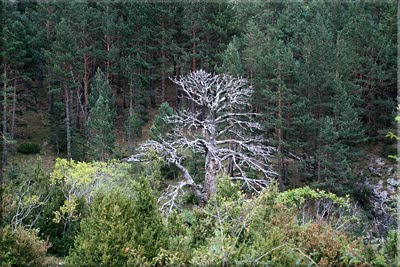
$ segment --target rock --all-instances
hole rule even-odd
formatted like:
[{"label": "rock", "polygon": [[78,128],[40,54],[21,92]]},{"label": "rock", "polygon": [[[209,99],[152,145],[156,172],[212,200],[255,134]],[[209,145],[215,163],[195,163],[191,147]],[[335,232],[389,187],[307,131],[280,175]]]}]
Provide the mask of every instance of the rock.
[{"label": "rock", "polygon": [[393,171],[393,167],[388,167],[387,170],[387,174],[390,175],[391,175]]}]

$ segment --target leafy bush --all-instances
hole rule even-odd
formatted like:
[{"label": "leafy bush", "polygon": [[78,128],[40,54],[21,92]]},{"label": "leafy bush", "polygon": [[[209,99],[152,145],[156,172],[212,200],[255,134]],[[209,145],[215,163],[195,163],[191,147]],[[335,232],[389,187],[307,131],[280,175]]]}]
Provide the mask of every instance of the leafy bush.
[{"label": "leafy bush", "polygon": [[352,204],[349,197],[339,197],[332,193],[317,189],[315,190],[307,186],[300,188],[293,189],[280,193],[277,197],[277,202],[282,203],[289,207],[293,207],[297,210],[299,222],[303,224],[322,220],[330,224],[334,229],[353,230],[355,229],[361,216],[358,207],[354,204]]},{"label": "leafy bush", "polygon": [[398,232],[394,230],[393,230],[389,232],[384,244],[384,248],[383,251],[385,255],[389,262],[390,262],[395,266],[399,266],[400,264],[400,257],[399,253],[400,248],[398,242]]},{"label": "leafy bush", "polygon": [[40,145],[39,145],[35,143],[26,143],[18,145],[17,150],[19,153],[26,154],[35,154],[39,153],[41,149]]},{"label": "leafy bush", "polygon": [[44,206],[50,198],[52,188],[49,183],[49,175],[42,167],[42,163],[40,157],[35,160],[31,160],[24,162],[20,162],[14,165],[10,165],[6,170],[5,180],[9,182],[4,185],[4,194],[1,202],[5,205],[5,211],[2,215],[2,219],[7,223],[13,225],[13,229],[19,226],[30,228],[34,227],[37,220],[41,215]]},{"label": "leafy bush", "polygon": [[[75,220],[67,222],[62,223],[58,223],[54,220],[55,214],[64,204],[65,198],[60,188],[55,188],[52,193],[50,200],[45,204],[41,215],[34,226],[40,230],[39,234],[42,238],[47,239],[51,242],[52,246],[49,248],[48,253],[54,255],[61,257],[64,257],[68,255],[70,249],[73,245],[74,239],[79,231],[79,220]],[[78,213],[83,217],[86,210],[85,203],[82,199],[76,208]]]},{"label": "leafy bush", "polygon": [[73,266],[115,266],[140,265],[151,261],[159,252],[163,242],[163,235],[164,231],[161,216],[159,213],[157,205],[147,181],[141,179],[141,181],[135,183],[135,190],[133,194],[129,195],[125,192],[119,189],[114,189],[108,192],[106,191],[99,192],[91,205],[88,217],[82,220],[81,225],[81,231],[75,239],[75,245],[70,254],[66,259],[67,264]]},{"label": "leafy bush", "polygon": [[35,231],[29,231],[22,228],[18,228],[14,230],[11,227],[7,226],[0,229],[0,260],[1,266],[45,266],[46,258],[46,252],[49,246],[49,244],[42,240],[40,240]]},{"label": "leafy bush", "polygon": [[260,196],[249,199],[241,193],[238,186],[226,178],[219,178],[217,194],[213,196],[205,208],[188,211],[180,214],[182,220],[187,223],[180,226],[183,232],[182,237],[191,248],[190,252],[185,252],[186,257],[190,255],[190,259],[186,259],[173,249],[169,249],[164,255],[169,255],[175,263],[177,258],[195,265],[199,263],[211,266],[244,265],[291,266],[305,265],[334,266],[368,263],[370,259],[366,256],[367,251],[360,240],[350,238],[343,230],[336,230],[327,222],[313,217],[305,224],[299,223],[298,216],[299,212],[296,205],[290,205],[282,199],[291,199],[293,204],[299,203],[298,200],[304,198],[303,204],[314,198],[314,200],[328,196],[338,204],[344,200],[323,192],[319,193],[306,189],[295,194],[291,193],[287,194],[279,193],[277,188],[274,184],[268,189],[263,191]]}]

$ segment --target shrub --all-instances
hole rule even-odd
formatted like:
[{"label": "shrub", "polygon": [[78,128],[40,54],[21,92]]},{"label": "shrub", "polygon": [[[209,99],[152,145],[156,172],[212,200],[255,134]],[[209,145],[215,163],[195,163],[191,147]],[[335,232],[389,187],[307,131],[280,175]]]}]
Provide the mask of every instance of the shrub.
[{"label": "shrub", "polygon": [[26,143],[18,145],[17,150],[19,153],[26,154],[35,154],[39,153],[41,149],[39,145],[35,143]]},{"label": "shrub", "polygon": [[31,160],[24,162],[20,162],[7,168],[5,177],[7,182],[4,187],[4,197],[1,202],[5,205],[5,213],[2,214],[2,219],[8,224],[12,224],[14,229],[18,226],[23,226],[29,228],[34,227],[37,220],[41,215],[44,206],[50,198],[52,188],[49,183],[49,177],[47,172],[43,169],[40,157],[35,160]]},{"label": "shrub", "polygon": [[394,230],[390,231],[389,232],[384,243],[384,248],[383,250],[385,255],[389,262],[391,262],[395,267],[395,265],[399,266],[400,264],[400,257],[399,253],[400,251],[400,247],[398,243],[398,232]]},{"label": "shrub", "polygon": [[7,226],[0,229],[0,258],[1,266],[45,266],[46,254],[49,244],[42,240],[41,241],[34,230],[29,231],[23,228],[18,228],[14,230],[11,227]]},{"label": "shrub", "polygon": [[66,259],[67,264],[73,266],[114,266],[141,265],[151,261],[159,253],[163,240],[163,226],[156,202],[153,196],[148,182],[142,179],[141,181],[135,183],[135,191],[132,196],[117,188],[107,192],[99,192],[91,205],[88,217],[81,221],[81,231],[76,238],[74,246],[71,253]]},{"label": "shrub", "polygon": [[[60,188],[55,188],[52,193],[50,200],[44,205],[42,213],[35,225],[40,231],[39,235],[44,239],[48,239],[52,244],[48,251],[49,254],[55,255],[61,257],[67,256],[70,249],[73,245],[74,239],[77,234],[79,230],[79,220],[74,220],[67,223],[58,223],[54,221],[55,213],[63,206],[65,199],[63,193]],[[82,199],[77,207],[77,213],[83,216],[86,210],[85,203]]]},{"label": "shrub", "polygon": [[[314,197],[328,196],[323,192],[319,193],[305,189],[305,194],[285,194],[279,193],[276,185],[272,185],[261,193],[258,197],[247,199],[234,184],[222,178],[218,184],[218,193],[212,197],[206,208],[194,210],[189,229],[191,233],[192,255],[191,263],[196,265],[200,262],[205,265],[219,266],[234,265],[299,266],[313,265],[324,266],[346,266],[354,263],[361,264],[369,262],[365,255],[366,251],[360,240],[353,240],[342,230],[335,230],[328,222],[313,218],[303,225],[298,219],[299,212],[296,206],[300,197],[305,203]],[[339,202],[343,201],[333,196],[329,196]],[[293,205],[288,205],[289,198],[293,201]]]},{"label": "shrub", "polygon": [[317,189],[315,190],[307,186],[300,188],[293,189],[280,193],[277,197],[277,203],[284,203],[287,207],[292,207],[297,210],[299,222],[302,224],[315,221],[324,221],[331,225],[334,229],[351,230],[355,229],[360,219],[360,212],[358,207],[350,202],[350,198],[348,196],[344,197],[339,197],[333,193]]}]

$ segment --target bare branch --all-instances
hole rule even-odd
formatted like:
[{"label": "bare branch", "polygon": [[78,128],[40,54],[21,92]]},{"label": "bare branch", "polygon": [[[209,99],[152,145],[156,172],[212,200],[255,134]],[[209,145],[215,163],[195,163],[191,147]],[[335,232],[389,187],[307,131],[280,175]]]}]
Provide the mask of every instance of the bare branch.
[{"label": "bare branch", "polygon": [[[203,70],[199,70],[178,79],[170,79],[181,87],[182,97],[188,99],[190,103],[194,103],[202,110],[183,109],[165,119],[169,123],[176,126],[175,132],[165,140],[157,141],[149,141],[140,146],[138,153],[130,157],[127,161],[143,161],[149,148],[154,151],[167,162],[176,166],[183,174],[183,181],[174,186],[170,186],[162,198],[170,198],[164,202],[163,208],[168,207],[169,211],[175,205],[178,195],[185,186],[191,186],[195,191],[198,197],[206,202],[210,196],[216,189],[216,174],[222,172],[227,173],[228,161],[234,168],[234,175],[230,178],[241,182],[251,190],[258,192],[268,185],[277,174],[271,169],[269,160],[275,151],[273,147],[267,145],[263,137],[254,135],[257,131],[262,130],[262,126],[255,120],[260,114],[251,111],[250,97],[254,91],[243,78],[234,78],[228,75],[214,75]],[[203,186],[197,185],[183,164],[184,157],[181,152],[188,149],[204,156],[205,164],[205,177]],[[251,169],[257,171],[257,177],[250,178],[246,173]]]}]

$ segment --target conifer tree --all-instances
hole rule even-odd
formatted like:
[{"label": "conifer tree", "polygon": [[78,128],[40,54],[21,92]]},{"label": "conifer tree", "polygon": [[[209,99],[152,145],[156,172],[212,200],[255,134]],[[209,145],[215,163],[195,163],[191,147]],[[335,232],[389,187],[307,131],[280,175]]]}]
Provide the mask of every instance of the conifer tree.
[{"label": "conifer tree", "polygon": [[2,99],[2,155],[2,162],[3,166],[6,166],[8,161],[8,144],[12,142],[12,136],[10,136],[9,109],[9,98],[13,90],[14,92],[14,98],[16,95],[15,91],[16,87],[12,81],[13,79],[16,83],[16,77],[13,78],[12,72],[16,72],[19,64],[23,63],[23,58],[26,51],[23,48],[23,41],[18,34],[23,34],[23,27],[20,21],[14,20],[18,13],[10,3],[5,2],[5,9],[1,11],[6,15],[1,22],[6,26],[2,29],[1,42],[1,50],[0,54],[1,58],[1,67]]},{"label": "conifer tree", "polygon": [[243,75],[243,69],[240,55],[238,50],[237,39],[234,39],[233,41],[229,43],[226,49],[222,55],[222,66],[218,68],[219,73],[224,73],[229,74],[235,76],[239,76]]},{"label": "conifer tree", "polygon": [[141,138],[142,136],[142,122],[137,115],[132,109],[127,119],[125,120],[124,127],[126,138],[127,141],[129,146],[131,147],[131,143],[132,139],[137,138]]},{"label": "conifer tree", "polygon": [[[53,99],[51,105],[63,105],[64,109],[64,114],[50,112],[50,117],[56,116],[53,121],[63,122],[64,120],[66,137],[56,137],[57,143],[65,138],[66,142],[67,158],[72,158],[72,147],[71,149],[73,130],[73,113],[72,105],[73,93],[78,85],[76,79],[76,69],[74,68],[77,58],[77,51],[76,47],[77,39],[71,27],[71,23],[69,19],[63,17],[59,23],[55,26],[54,33],[54,40],[51,44],[48,50],[45,51],[45,55],[48,63],[48,74],[47,78],[51,86],[49,93]],[[57,128],[59,127],[58,123],[50,126]],[[58,132],[56,128],[54,133]],[[64,102],[62,104],[56,102]]]},{"label": "conifer tree", "polygon": [[281,18],[278,17],[276,23],[272,23],[264,33],[254,22],[249,23],[245,39],[247,44],[244,50],[246,65],[251,66],[251,70],[254,74],[252,78],[255,89],[254,105],[263,115],[263,123],[269,131],[265,137],[273,137],[274,143],[278,149],[278,154],[279,184],[281,191],[283,188],[283,178],[286,178],[287,172],[284,162],[284,155],[283,151],[291,148],[289,144],[284,137],[292,133],[292,128],[290,122],[296,114],[293,114],[293,104],[296,98],[293,93],[293,81],[294,63],[292,51],[279,37],[282,33],[278,23]]},{"label": "conifer tree", "polygon": [[110,85],[109,85],[105,76],[99,68],[95,75],[89,100],[92,106],[87,124],[87,127],[90,137],[88,141],[89,152],[95,159],[106,160],[110,158],[114,147],[115,139],[114,124],[115,126],[115,112],[114,101]]},{"label": "conifer tree", "polygon": [[165,136],[169,133],[170,133],[174,126],[170,123],[166,121],[166,119],[174,114],[174,110],[171,108],[167,102],[165,102],[160,105],[159,112],[159,114],[154,116],[154,122],[150,129],[150,136],[149,134],[150,139],[157,141],[161,141],[161,138],[167,137]]},{"label": "conifer tree", "polygon": [[166,102],[166,86],[167,78],[172,74],[173,70],[173,64],[174,54],[176,54],[178,50],[178,46],[176,36],[176,28],[175,24],[177,20],[177,5],[168,3],[169,4],[155,4],[153,12],[157,13],[154,29],[155,36],[153,36],[155,55],[156,55],[155,65],[159,66],[159,74],[157,75],[159,78],[161,83],[160,98],[161,103]]}]

